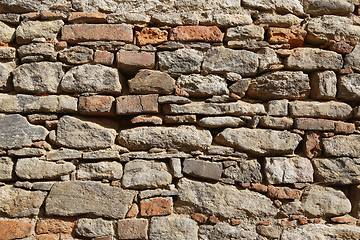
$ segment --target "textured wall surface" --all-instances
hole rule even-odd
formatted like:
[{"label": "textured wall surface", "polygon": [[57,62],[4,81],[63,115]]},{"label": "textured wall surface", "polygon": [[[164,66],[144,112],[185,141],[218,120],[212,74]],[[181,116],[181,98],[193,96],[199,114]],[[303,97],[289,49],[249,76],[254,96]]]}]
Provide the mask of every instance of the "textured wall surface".
[{"label": "textured wall surface", "polygon": [[87,239],[106,240],[135,239],[166,240],[213,240],[242,239],[247,240],[360,239],[360,43],[360,17],[358,0],[111,0],[0,0],[0,239],[53,240]]}]

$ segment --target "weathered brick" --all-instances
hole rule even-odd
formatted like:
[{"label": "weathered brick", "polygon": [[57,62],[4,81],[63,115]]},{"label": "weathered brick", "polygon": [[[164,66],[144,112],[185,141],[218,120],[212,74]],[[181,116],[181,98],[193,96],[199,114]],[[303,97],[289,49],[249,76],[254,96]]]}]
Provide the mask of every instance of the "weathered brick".
[{"label": "weathered brick", "polygon": [[220,163],[215,163],[204,161],[195,160],[189,159],[185,159],[184,163],[183,164],[183,172],[191,176],[198,177],[211,180],[218,180],[221,178],[222,170],[222,164]]},{"label": "weathered brick", "polygon": [[36,234],[72,234],[74,231],[76,218],[41,218],[37,220],[36,230]]},{"label": "weathered brick", "polygon": [[347,43],[343,41],[337,42],[333,40],[330,40],[328,44],[330,45],[330,47],[329,49],[337,52],[343,54],[347,54],[351,53],[354,47]]},{"label": "weathered brick", "polygon": [[158,95],[156,94],[150,94],[148,95],[135,95],[121,96],[116,99],[116,114],[121,115],[125,115],[141,113],[157,113],[159,112],[158,103],[157,98],[158,100]]},{"label": "weathered brick", "polygon": [[271,185],[269,185],[268,188],[268,195],[270,198],[285,199],[300,199],[301,195],[301,191],[296,189],[292,189],[287,187],[275,187]]},{"label": "weathered brick", "polygon": [[94,56],[94,62],[97,63],[111,66],[113,64],[114,60],[114,54],[110,52],[106,51],[96,50]]},{"label": "weathered brick", "polygon": [[155,216],[161,216],[170,215],[172,212],[172,198],[170,197],[165,198],[157,197],[158,198],[145,199],[140,201],[140,215],[144,217]]},{"label": "weathered brick", "polygon": [[192,220],[193,219],[198,222],[201,223],[205,223],[207,221],[207,217],[202,214],[198,213],[194,213],[192,216]]},{"label": "weathered brick", "polygon": [[118,223],[118,233],[119,239],[147,239],[148,224],[148,220],[144,219],[126,219],[124,220],[119,220]]},{"label": "weathered brick", "polygon": [[0,221],[0,240],[8,240],[22,238],[29,236],[32,233],[33,229],[33,225],[32,223],[22,222],[14,220],[2,220],[4,221]]},{"label": "weathered brick", "polygon": [[118,41],[133,42],[133,37],[132,26],[124,24],[78,24],[73,25],[67,25],[62,28],[61,35],[61,40],[66,41],[70,43],[75,43],[87,41]]},{"label": "weathered brick", "polygon": [[214,26],[179,26],[170,30],[170,40],[175,41],[195,41],[216,42],[222,42],[223,40],[224,35],[218,27]]},{"label": "weathered brick", "polygon": [[322,148],[321,141],[321,137],[319,133],[313,132],[307,132],[305,135],[303,148],[304,148],[305,155],[309,158],[312,158],[317,157],[321,155]]},{"label": "weathered brick", "polygon": [[355,125],[356,124],[344,122],[338,121],[336,122],[335,123],[335,128],[334,132],[337,133],[351,134],[352,133],[356,130]]},{"label": "weathered brick", "polygon": [[303,118],[302,118],[296,118],[295,121],[295,128],[303,130],[308,130],[327,131],[333,131],[335,128],[335,121],[324,119]]},{"label": "weathered brick", "polygon": [[270,27],[268,30],[268,41],[271,43],[279,44],[280,43],[286,44],[290,44],[291,47],[301,47],[303,44],[307,33],[308,32],[303,29],[297,27],[287,28],[280,28]]},{"label": "weathered brick", "polygon": [[210,216],[208,219],[209,223],[212,224],[217,224],[219,220],[218,219],[218,218],[214,216]]},{"label": "weathered brick", "polygon": [[168,32],[165,30],[161,30],[158,28],[153,27],[151,28],[146,27],[141,30],[136,32],[137,45],[141,46],[149,44],[153,44],[154,45],[163,43],[167,41],[168,37]]},{"label": "weathered brick", "polygon": [[128,75],[135,75],[139,69],[145,68],[149,69],[153,69],[155,66],[155,53],[151,52],[145,52],[131,51],[119,50],[116,56],[117,64],[117,65],[121,72],[122,72]]},{"label": "weathered brick", "polygon": [[107,96],[93,95],[95,96],[84,97],[80,97],[79,100],[79,112],[84,115],[114,115],[115,113],[115,98],[111,96]]},{"label": "weathered brick", "polygon": [[162,118],[158,117],[159,116],[143,115],[139,115],[141,116],[137,116],[131,119],[131,123],[133,124],[142,123],[150,123],[154,125],[162,125]]},{"label": "weathered brick", "polygon": [[76,23],[106,23],[106,14],[97,12],[71,12],[69,15],[68,20],[69,22]]}]

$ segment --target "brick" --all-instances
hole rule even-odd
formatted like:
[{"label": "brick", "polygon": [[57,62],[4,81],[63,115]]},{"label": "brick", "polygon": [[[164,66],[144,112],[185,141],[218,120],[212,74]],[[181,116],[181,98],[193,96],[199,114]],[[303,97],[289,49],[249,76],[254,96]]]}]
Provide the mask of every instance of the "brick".
[{"label": "brick", "polygon": [[134,218],[138,215],[139,211],[139,209],[138,205],[134,203],[131,207],[126,215],[126,218]]},{"label": "brick", "polygon": [[130,51],[121,50],[117,52],[116,58],[117,62],[117,66],[120,70],[122,72],[128,75],[135,75],[139,69],[153,69],[155,66],[155,53],[151,52],[148,52]]},{"label": "brick", "polygon": [[304,142],[303,146],[306,157],[311,158],[309,159],[316,157],[321,156],[322,148],[321,141],[321,137],[319,133],[313,132],[307,132],[304,138]]},{"label": "brick", "polygon": [[142,123],[149,123],[155,125],[162,125],[162,118],[161,118],[157,116],[143,115],[139,115],[141,116],[137,116],[131,119],[131,123],[133,124]]},{"label": "brick", "polygon": [[192,216],[192,220],[193,219],[198,222],[201,223],[205,223],[207,221],[207,217],[202,214],[198,213],[194,213]]},{"label": "brick", "polygon": [[141,30],[136,32],[137,45],[141,46],[145,45],[150,44],[154,45],[163,43],[167,41],[168,37],[168,32],[165,30],[161,30],[158,28],[153,27],[151,28],[146,27]]},{"label": "brick", "polygon": [[214,216],[210,216],[208,220],[210,224],[217,224],[218,222],[218,218]]},{"label": "brick", "polygon": [[22,222],[14,220],[7,220],[9,221],[3,220],[5,221],[0,221],[0,240],[9,240],[13,239],[22,238],[29,236],[32,233],[33,229],[33,225],[32,223]]},{"label": "brick", "polygon": [[115,98],[111,96],[107,96],[93,95],[95,96],[84,97],[80,97],[79,100],[79,112],[84,115],[103,115],[107,116],[116,114],[115,113]]},{"label": "brick", "polygon": [[232,226],[236,226],[242,223],[242,220],[238,219],[231,219],[230,223]]},{"label": "brick", "polygon": [[38,219],[36,227],[36,234],[72,234],[74,231],[75,223],[76,219],[74,218],[63,219],[61,218],[48,218],[46,219]]},{"label": "brick", "polygon": [[70,43],[75,43],[89,41],[118,41],[133,42],[133,35],[132,26],[124,24],[78,24],[80,25],[74,24],[76,25],[67,25],[62,28],[61,35],[61,40],[66,41]]},{"label": "brick", "polygon": [[183,163],[183,172],[188,175],[195,177],[198,177],[211,180],[219,180],[221,177],[222,172],[222,168],[223,168],[221,163],[216,163],[204,161],[188,159],[185,159]]},{"label": "brick", "polygon": [[326,131],[333,131],[335,128],[335,121],[324,119],[303,118],[302,118],[296,118],[295,121],[295,128],[303,130],[307,130]]},{"label": "brick", "polygon": [[121,96],[116,99],[116,114],[121,115],[128,115],[142,113],[158,113],[159,111],[157,99],[158,99],[158,95],[156,94],[151,94],[147,95],[135,95]]},{"label": "brick", "polygon": [[302,47],[307,33],[308,32],[298,27],[286,28],[282,28],[270,27],[268,30],[268,40],[270,43],[281,44],[290,44],[290,47],[294,48],[295,47]]},{"label": "brick", "polygon": [[68,20],[69,22],[76,23],[106,23],[106,14],[97,12],[71,12],[69,15]]},{"label": "brick", "polygon": [[196,123],[196,115],[178,115],[174,116],[170,115],[166,115],[164,120],[166,124],[167,123],[172,124],[189,123]]},{"label": "brick", "polygon": [[180,26],[170,30],[170,40],[175,41],[194,41],[215,42],[222,42],[224,37],[224,35],[218,27],[214,26]]},{"label": "brick", "polygon": [[285,199],[300,199],[301,195],[301,191],[296,189],[292,189],[287,187],[275,187],[271,185],[269,185],[268,188],[268,195],[270,198]]},{"label": "brick", "polygon": [[140,215],[145,217],[152,216],[161,216],[170,215],[172,212],[172,198],[170,197],[165,198],[157,197],[158,198],[145,199],[140,201]]},{"label": "brick", "polygon": [[126,219],[124,220],[119,220],[118,223],[118,235],[119,239],[147,239],[148,224],[148,220],[144,219]]},{"label": "brick", "polygon": [[111,66],[113,64],[114,60],[114,54],[110,52],[106,51],[96,50],[94,56],[94,62],[97,63]]},{"label": "brick", "polygon": [[355,124],[351,123],[344,122],[338,121],[339,122],[335,122],[335,128],[334,132],[337,133],[351,134],[352,133],[356,130]]},{"label": "brick", "polygon": [[331,218],[331,221],[335,223],[348,224],[356,224],[357,220],[356,218],[349,216],[341,216],[339,217],[335,217]]}]

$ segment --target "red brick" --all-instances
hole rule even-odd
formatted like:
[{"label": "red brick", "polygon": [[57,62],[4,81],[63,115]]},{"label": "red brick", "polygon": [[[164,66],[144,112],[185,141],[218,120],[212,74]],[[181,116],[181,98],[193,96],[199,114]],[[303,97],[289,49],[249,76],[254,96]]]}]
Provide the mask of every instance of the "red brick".
[{"label": "red brick", "polygon": [[116,56],[117,61],[117,65],[121,72],[122,72],[128,75],[135,75],[139,69],[153,69],[155,66],[155,53],[151,52],[147,52],[131,51],[119,50]]},{"label": "red brick", "polygon": [[333,132],[338,133],[350,134],[353,133],[356,129],[355,124],[351,123],[341,122],[343,121],[339,121],[335,122],[335,131]]},{"label": "red brick", "polygon": [[230,224],[234,226],[236,226],[242,223],[242,220],[238,219],[231,219]]},{"label": "red brick", "polygon": [[147,239],[148,223],[149,222],[145,219],[126,219],[122,220],[118,220],[118,233],[119,239]]},{"label": "red brick", "polygon": [[333,131],[335,128],[335,121],[324,119],[303,118],[302,118],[296,118],[295,121],[295,128],[303,130],[307,130],[326,131]]},{"label": "red brick", "polygon": [[171,124],[188,123],[196,123],[196,115],[175,115],[177,116],[166,115],[164,120],[166,124],[167,123]]},{"label": "red brick", "polygon": [[322,151],[321,138],[320,134],[315,132],[310,132],[306,133],[304,140],[303,148],[306,156],[311,159],[312,158],[320,156]]},{"label": "red brick", "polygon": [[121,96],[116,99],[116,114],[121,115],[128,115],[142,113],[157,113],[159,112],[158,103],[157,98],[158,100],[158,95],[156,94],[150,94],[148,95],[133,95]]},{"label": "red brick", "polygon": [[153,44],[154,45],[163,43],[167,41],[168,37],[168,33],[166,30],[162,30],[158,28],[153,27],[151,28],[144,28],[140,31],[137,31],[136,33],[137,43],[140,47],[141,46],[149,44]]},{"label": "red brick", "polygon": [[209,222],[209,223],[213,224],[217,224],[218,222],[218,218],[214,216],[210,216],[208,220]]},{"label": "red brick", "polygon": [[75,218],[64,219],[58,218],[48,218],[44,219],[38,219],[36,227],[36,233],[39,234],[73,234],[76,220]]},{"label": "red brick", "polygon": [[106,14],[102,13],[92,12],[71,12],[69,15],[68,20],[69,22],[76,23],[106,23]]},{"label": "red brick", "polygon": [[145,199],[140,201],[140,215],[143,216],[161,216],[170,215],[172,211],[172,198],[168,197],[169,198],[165,198],[157,197],[158,198],[149,199]]},{"label": "red brick", "polygon": [[115,98],[111,96],[107,96],[93,95],[95,96],[84,97],[80,97],[79,100],[79,112],[84,115],[106,115],[104,116],[114,115],[115,111]]},{"label": "red brick", "polygon": [[302,47],[307,33],[308,32],[303,29],[297,27],[289,28],[282,28],[270,27],[268,30],[268,40],[270,43],[281,44],[290,44],[290,47],[294,48],[295,47]]},{"label": "red brick", "polygon": [[268,190],[267,186],[262,184],[252,184],[250,188],[251,189],[259,192],[266,193]]},{"label": "red brick", "polygon": [[133,218],[137,216],[139,212],[139,208],[137,204],[134,203],[129,210],[126,215],[126,218]]},{"label": "red brick", "polygon": [[198,222],[201,223],[205,223],[207,221],[207,217],[202,214],[198,213],[194,213],[192,216],[192,220],[193,219]]},{"label": "red brick", "polygon": [[110,52],[106,51],[96,50],[94,56],[94,62],[97,63],[111,66],[113,64],[114,60],[114,54]]},{"label": "red brick", "polygon": [[357,220],[356,218],[349,216],[342,216],[338,217],[335,217],[331,218],[331,221],[336,223],[347,224],[356,224]]},{"label": "red brick", "polygon": [[12,239],[23,238],[29,236],[33,231],[33,223],[22,222],[14,220],[9,220],[7,221],[0,221],[0,240],[8,240]]},{"label": "red brick", "polygon": [[142,123],[149,123],[155,125],[162,125],[162,118],[161,118],[157,116],[144,115],[140,115],[131,119],[131,123],[133,124]]},{"label": "red brick", "polygon": [[300,199],[301,195],[301,191],[296,189],[292,189],[287,187],[275,187],[271,185],[269,185],[268,188],[268,195],[270,198],[285,199]]},{"label": "red brick", "polygon": [[62,28],[61,35],[61,40],[66,41],[70,43],[75,43],[87,41],[118,41],[133,42],[133,34],[131,25],[119,24],[75,24],[73,25],[66,25]]},{"label": "red brick", "polygon": [[180,26],[170,30],[170,40],[175,41],[195,41],[216,42],[222,42],[224,37],[224,35],[218,27],[214,26]]},{"label": "red brick", "polygon": [[329,49],[337,52],[343,54],[347,54],[352,52],[353,48],[351,45],[343,41],[337,42],[333,40],[331,40],[329,41],[330,47]]}]

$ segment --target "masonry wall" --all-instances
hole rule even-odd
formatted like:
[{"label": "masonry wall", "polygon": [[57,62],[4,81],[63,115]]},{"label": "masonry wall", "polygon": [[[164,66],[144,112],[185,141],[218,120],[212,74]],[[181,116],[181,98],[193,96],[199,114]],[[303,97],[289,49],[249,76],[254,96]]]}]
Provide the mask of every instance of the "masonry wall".
[{"label": "masonry wall", "polygon": [[241,0],[141,0],[60,0],[56,1],[16,0],[0,0],[0,239],[53,240],[88,239],[104,240],[135,239],[165,240],[266,239],[292,240],[303,239],[360,239],[360,107],[360,44],[359,0]]}]

